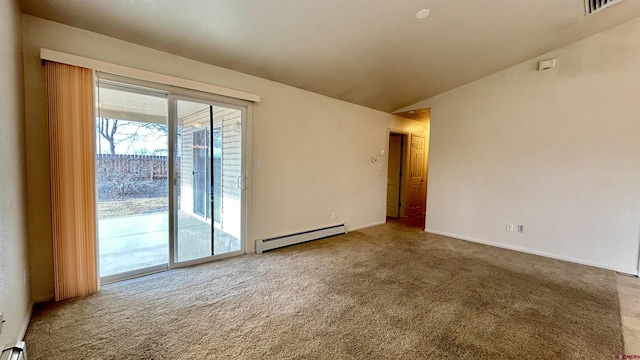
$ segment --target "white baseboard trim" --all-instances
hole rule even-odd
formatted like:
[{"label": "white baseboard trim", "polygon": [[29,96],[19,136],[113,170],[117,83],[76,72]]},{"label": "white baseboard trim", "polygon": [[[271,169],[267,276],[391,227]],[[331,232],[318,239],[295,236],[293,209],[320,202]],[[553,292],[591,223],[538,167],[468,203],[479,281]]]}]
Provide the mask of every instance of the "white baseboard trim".
[{"label": "white baseboard trim", "polygon": [[386,219],[385,221],[377,222],[361,226],[354,227],[352,228],[347,226],[347,232],[359,230],[366,228],[372,227],[374,226],[381,225],[386,223]]},{"label": "white baseboard trim", "polygon": [[503,244],[479,239],[462,235],[444,232],[432,229],[426,228],[425,232],[472,242],[496,247],[545,257],[584,265],[610,270],[635,276],[638,276],[638,271],[636,270],[623,269],[599,263],[587,261],[570,257],[545,252],[521,247]]},{"label": "white baseboard trim", "polygon": [[20,339],[17,340],[24,340],[30,321],[33,313],[34,303],[30,303],[27,313],[26,313],[21,326]]}]

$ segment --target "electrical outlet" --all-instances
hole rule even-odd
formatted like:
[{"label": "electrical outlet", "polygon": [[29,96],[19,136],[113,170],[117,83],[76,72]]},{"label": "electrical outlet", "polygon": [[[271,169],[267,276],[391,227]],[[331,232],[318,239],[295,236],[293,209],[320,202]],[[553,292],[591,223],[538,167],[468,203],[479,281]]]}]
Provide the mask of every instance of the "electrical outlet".
[{"label": "electrical outlet", "polygon": [[332,212],[331,215],[331,219],[336,219],[336,212]]},{"label": "electrical outlet", "polygon": [[518,232],[520,233],[524,233],[524,225],[518,225]]},{"label": "electrical outlet", "polygon": [[514,230],[514,224],[510,223],[507,223],[506,226],[506,231],[513,232]]}]

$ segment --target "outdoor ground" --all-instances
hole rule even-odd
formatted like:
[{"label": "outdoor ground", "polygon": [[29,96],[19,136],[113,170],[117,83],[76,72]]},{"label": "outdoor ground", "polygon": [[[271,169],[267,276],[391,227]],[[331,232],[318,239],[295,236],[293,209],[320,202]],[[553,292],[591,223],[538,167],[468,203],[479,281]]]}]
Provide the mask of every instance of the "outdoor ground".
[{"label": "outdoor ground", "polygon": [[[130,212],[123,216],[104,217],[98,220],[100,276],[102,277],[153,266],[167,264],[169,260],[169,218],[167,210],[153,213]],[[218,227],[193,214],[178,211],[177,228],[176,262],[180,262],[240,250],[240,241],[222,230]],[[118,208],[129,204],[134,208],[150,210],[151,206],[145,207],[143,201],[130,200],[108,205],[113,215]]]},{"label": "outdoor ground", "polygon": [[101,219],[133,215],[148,214],[168,211],[168,199],[165,197],[161,198],[132,198],[120,200],[104,201],[98,201],[98,218]]}]

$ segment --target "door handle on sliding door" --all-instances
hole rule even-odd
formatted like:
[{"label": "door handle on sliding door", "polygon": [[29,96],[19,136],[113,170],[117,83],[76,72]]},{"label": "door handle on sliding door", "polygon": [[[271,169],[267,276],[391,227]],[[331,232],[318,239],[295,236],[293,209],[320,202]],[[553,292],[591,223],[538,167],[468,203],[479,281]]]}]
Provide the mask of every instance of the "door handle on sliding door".
[{"label": "door handle on sliding door", "polygon": [[238,183],[238,188],[242,189],[246,188],[246,177],[240,176],[239,175],[237,179]]}]

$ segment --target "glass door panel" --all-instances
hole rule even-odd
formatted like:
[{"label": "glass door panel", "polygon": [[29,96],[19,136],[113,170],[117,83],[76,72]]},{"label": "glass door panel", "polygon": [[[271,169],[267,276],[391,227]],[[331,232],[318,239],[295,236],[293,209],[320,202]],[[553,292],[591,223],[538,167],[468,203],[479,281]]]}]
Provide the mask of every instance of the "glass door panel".
[{"label": "glass door panel", "polygon": [[180,263],[241,250],[241,212],[242,188],[240,187],[242,170],[242,110],[203,102],[188,100],[175,100],[176,132],[175,157],[175,224],[174,261]]},{"label": "glass door panel", "polygon": [[176,100],[177,122],[177,138],[175,171],[176,183],[176,234],[174,251],[176,263],[207,257],[213,255],[212,230],[211,219],[206,211],[211,187],[207,180],[211,158],[211,150],[209,138],[211,120],[210,105],[188,101]]},{"label": "glass door panel", "polygon": [[219,185],[215,188],[214,199],[219,199],[217,215],[219,219],[215,224],[215,242],[214,246],[215,254],[222,254],[242,250],[241,242],[242,230],[242,205],[244,181],[243,174],[242,159],[242,126],[243,110],[222,106],[213,106],[214,129],[218,129],[219,137],[218,148],[214,148],[215,153],[220,154],[219,165],[220,172],[213,175]]},{"label": "glass door panel", "polygon": [[167,268],[169,259],[168,188],[168,158],[167,94],[154,90],[103,79],[98,76],[96,93],[98,104],[95,121],[97,209],[99,261],[99,276],[106,282]]}]

